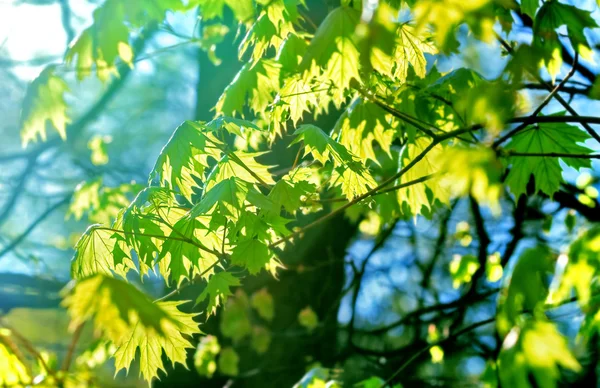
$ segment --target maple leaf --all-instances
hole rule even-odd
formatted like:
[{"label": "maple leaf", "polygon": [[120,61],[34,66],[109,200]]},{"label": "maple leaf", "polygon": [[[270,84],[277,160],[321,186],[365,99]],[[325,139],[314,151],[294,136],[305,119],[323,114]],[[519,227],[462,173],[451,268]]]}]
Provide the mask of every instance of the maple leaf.
[{"label": "maple leaf", "polygon": [[204,20],[209,20],[223,17],[223,11],[225,4],[229,7],[238,21],[242,22],[246,22],[254,16],[255,12],[252,0],[191,0],[189,6],[196,4],[199,6],[200,14]]},{"label": "maple leaf", "polygon": [[270,260],[273,255],[267,245],[256,239],[249,239],[238,243],[233,250],[231,256],[231,260],[233,264],[246,267],[251,274],[257,274]]},{"label": "maple leaf", "polygon": [[379,162],[373,147],[373,142],[376,141],[385,153],[391,158],[390,146],[396,134],[394,129],[397,125],[392,119],[391,115],[387,113],[380,107],[373,102],[357,99],[340,118],[336,124],[334,132],[339,133],[339,142],[351,152],[362,160],[369,159],[378,164]]},{"label": "maple leaf", "polygon": [[428,37],[420,35],[413,27],[407,24],[403,24],[399,29],[396,39],[396,43],[394,55],[395,67],[394,75],[401,80],[406,80],[408,76],[408,65],[412,65],[416,75],[421,78],[425,77],[427,62],[424,55],[425,53],[436,54],[437,50],[434,45],[430,42]]},{"label": "maple leaf", "polygon": [[88,320],[93,318],[95,327],[104,332],[113,341],[117,340],[127,332],[132,325],[139,324],[154,330],[159,334],[163,332],[163,320],[173,321],[171,317],[166,313],[145,294],[126,281],[99,274],[78,281],[64,298],[62,304],[66,307],[71,319],[71,327],[76,327]]},{"label": "maple leaf", "polygon": [[240,280],[230,273],[228,272],[217,272],[210,277],[206,286],[202,293],[197,297],[196,304],[208,299],[207,315],[215,314],[218,306],[225,303],[229,296],[233,295],[230,288],[241,285]]},{"label": "maple leaf", "polygon": [[[577,127],[563,123],[541,123],[535,126],[531,126],[514,135],[505,148],[508,152],[549,154],[554,153],[589,154],[593,151],[580,143],[584,143],[590,136]],[[549,156],[514,156],[507,159],[511,167],[505,182],[516,196],[526,193],[528,183],[531,175],[535,177],[535,192],[541,191],[550,196],[559,190],[562,179],[562,168],[559,163],[560,159],[568,166],[578,169],[591,166],[591,161],[587,159]]]},{"label": "maple leaf", "polygon": [[295,182],[289,177],[284,177],[278,181],[272,189],[268,196],[280,210],[281,206],[289,213],[293,214],[300,209],[303,203],[302,199],[315,192],[317,186],[305,180]]},{"label": "maple leaf", "polygon": [[227,215],[238,215],[249,192],[248,183],[238,178],[232,176],[219,182],[206,192],[201,201],[192,208],[191,215],[195,217],[205,214],[207,214],[217,206],[220,212]]},{"label": "maple leaf", "polygon": [[339,106],[344,100],[344,93],[349,88],[352,80],[360,81],[359,66],[360,56],[355,37],[355,31],[360,19],[360,12],[349,6],[342,6],[333,10],[320,25],[306,52],[301,65],[301,69],[310,73],[313,77],[326,79],[334,86],[333,101]]},{"label": "maple leaf", "polygon": [[253,63],[247,63],[242,67],[233,80],[225,89],[223,93],[218,100],[215,108],[218,114],[232,116],[238,113],[243,116],[243,109],[246,104],[256,113],[264,113],[267,107],[273,100],[273,96],[279,89],[279,77],[281,65],[273,60],[267,59],[261,59]]},{"label": "maple leaf", "polygon": [[186,366],[187,349],[194,347],[190,341],[184,337],[202,333],[193,318],[197,315],[181,312],[178,307],[185,302],[179,301],[175,302],[161,302],[155,303],[171,320],[163,325],[161,334],[137,322],[129,327],[129,331],[113,343],[118,347],[114,355],[116,370],[126,369],[128,371],[131,364],[135,359],[138,348],[140,356],[140,374],[149,382],[158,375],[159,370],[165,371],[162,356],[163,352],[174,367],[176,362]]},{"label": "maple leaf", "polygon": [[118,58],[126,65],[133,67],[134,52],[129,43],[129,26],[142,27],[152,22],[162,21],[167,11],[179,11],[185,9],[180,0],[141,0],[124,2],[120,0],[107,0],[93,12],[94,23],[80,34],[66,53],[65,60],[68,65],[76,61],[75,68],[78,80],[90,76],[94,67],[98,78],[102,81],[108,80],[111,75],[119,75],[115,64]]},{"label": "maple leaf", "polygon": [[55,66],[47,66],[40,74],[28,87],[23,104],[20,121],[21,131],[21,136],[23,147],[25,147],[32,141],[36,141],[39,137],[42,141],[46,141],[47,136],[46,131],[46,125],[48,121],[64,141],[66,138],[66,125],[71,122],[67,114],[67,107],[64,96],[69,89],[65,81],[54,73]]},{"label": "maple leaf", "polygon": [[288,14],[288,9],[282,0],[270,1],[267,6],[262,10],[256,21],[248,30],[240,45],[239,53],[240,59],[250,46],[254,46],[252,53],[252,60],[256,61],[260,59],[268,48],[273,47],[278,49],[289,34],[295,32],[292,21]]},{"label": "maple leaf", "polygon": [[124,272],[117,270],[113,256],[113,252],[116,243],[115,232],[110,230],[105,229],[98,225],[91,225],[78,241],[75,247],[76,252],[71,262],[71,276],[75,279],[81,279],[96,274],[100,274],[111,275],[116,272],[124,276]]},{"label": "maple leaf", "polygon": [[258,152],[250,153],[239,151],[234,151],[224,156],[214,168],[207,180],[206,187],[208,189],[212,188],[217,183],[232,177],[236,177],[248,183],[258,183],[271,185],[275,184],[272,175],[268,170],[274,166],[264,165],[255,159],[265,154],[265,152]]},{"label": "maple leaf", "polygon": [[223,143],[216,138],[212,130],[198,123],[186,121],[177,128],[161,152],[150,175],[150,181],[156,177],[159,181],[171,189],[178,188],[183,195],[189,200],[193,194],[196,183],[195,177],[200,178],[208,166],[208,157],[219,160],[222,153],[218,147]]},{"label": "maple leaf", "polygon": [[[433,178],[421,183],[412,185],[408,187],[398,190],[397,195],[398,200],[401,205],[405,203],[413,217],[422,213],[423,209],[431,210],[434,202],[436,199],[443,204],[449,204],[450,194],[448,188],[441,183],[439,178]],[[437,173],[439,169],[437,162],[443,155],[444,149],[442,145],[438,144],[433,147],[429,152],[400,178],[400,184],[412,181],[425,176]],[[400,160],[400,168],[411,161],[425,150],[430,145],[431,141],[425,137],[421,137],[416,139],[414,143],[408,144]],[[430,195],[435,196],[430,199]]]}]

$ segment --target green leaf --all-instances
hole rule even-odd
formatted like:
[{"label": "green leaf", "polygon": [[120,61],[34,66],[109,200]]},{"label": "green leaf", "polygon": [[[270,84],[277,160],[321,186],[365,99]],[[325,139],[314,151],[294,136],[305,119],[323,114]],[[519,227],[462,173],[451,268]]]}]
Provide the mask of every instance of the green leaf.
[{"label": "green leaf", "polygon": [[425,78],[427,62],[424,55],[425,53],[432,54],[437,54],[438,51],[432,43],[427,35],[420,34],[415,28],[407,24],[403,24],[398,31],[396,39],[396,45],[394,53],[394,57],[395,67],[394,76],[403,81],[408,78],[408,68],[410,63],[416,75],[421,78]]},{"label": "green leaf", "polygon": [[198,4],[200,11],[200,15],[204,20],[209,20],[223,17],[223,9],[226,4],[231,9],[236,19],[241,22],[246,22],[253,17],[255,12],[252,0],[191,0],[190,5]]},{"label": "green leaf", "polygon": [[234,343],[237,343],[248,336],[252,334],[252,325],[249,314],[250,308],[248,299],[245,293],[240,289],[238,289],[234,297],[229,299],[223,310],[219,327],[221,332],[224,336],[232,339]]},{"label": "green leaf", "polygon": [[541,314],[540,309],[543,305],[548,294],[548,288],[546,284],[546,280],[549,274],[553,273],[554,267],[554,260],[547,248],[542,246],[533,248],[529,248],[522,253],[513,269],[507,291],[498,301],[499,307],[499,311],[497,315],[497,324],[499,332],[503,336],[507,334],[510,330],[518,321],[522,311],[532,311],[534,315]]},{"label": "green leaf", "polygon": [[[449,53],[456,50],[459,45],[455,35],[456,30],[461,24],[466,23],[477,38],[490,43],[495,38],[494,31],[495,14],[492,0],[478,0],[465,2],[453,0],[421,0],[416,2],[413,10],[417,24],[417,30],[422,30],[429,24],[433,26],[435,31],[433,35],[437,46],[445,53]],[[448,12],[449,8],[453,11]]]},{"label": "green leaf", "polygon": [[200,228],[200,224],[195,218],[186,216],[181,219],[174,224],[171,231],[163,245],[158,259],[166,261],[165,265],[169,270],[169,275],[178,287],[185,278],[189,278],[192,267],[202,273],[218,260],[215,256],[200,249],[198,245],[203,246],[195,237],[194,232]]},{"label": "green leaf", "polygon": [[254,326],[252,333],[251,345],[254,350],[259,354],[263,354],[267,352],[269,348],[272,339],[271,334],[269,330],[261,326]]},{"label": "green leaf", "polygon": [[440,155],[441,159],[436,162],[444,172],[441,182],[442,186],[450,192],[453,197],[472,195],[479,204],[489,206],[495,214],[500,214],[500,205],[499,201],[503,187],[501,182],[503,173],[502,164],[496,159],[496,155],[492,150],[485,148],[466,148],[456,146],[449,147]]},{"label": "green leaf", "polygon": [[274,303],[273,298],[266,288],[262,288],[261,290],[257,291],[252,295],[251,302],[252,307],[258,312],[259,316],[268,321],[272,320],[274,316]]},{"label": "green leaf", "polygon": [[145,294],[129,283],[125,281],[99,274],[78,281],[63,300],[62,305],[66,307],[71,319],[72,326],[76,327],[93,318],[96,329],[102,331],[111,341],[116,341],[128,332],[129,328],[137,324],[153,330],[160,334],[163,334],[163,321],[174,322],[174,320]]},{"label": "green leaf", "polygon": [[273,255],[268,246],[261,241],[254,239],[239,242],[232,251],[231,258],[232,264],[246,267],[251,274],[257,274],[270,260]]},{"label": "green leaf", "polygon": [[353,161],[352,155],[348,152],[346,148],[335,141],[327,134],[319,128],[311,124],[303,124],[295,132],[296,137],[291,144],[295,144],[301,141],[304,143],[304,154],[310,154],[323,165],[330,159],[334,162],[334,166],[342,166]]},{"label": "green leaf", "polygon": [[233,151],[224,156],[215,167],[207,181],[206,188],[209,189],[213,186],[215,182],[219,182],[234,177],[248,183],[264,183],[270,185],[276,184],[268,170],[274,166],[265,165],[257,161],[257,158],[265,154],[265,152],[258,152],[250,153],[239,151]]},{"label": "green leaf", "polygon": [[453,288],[459,288],[463,284],[470,283],[473,275],[476,272],[480,265],[479,264],[478,258],[473,255],[466,255],[462,256],[455,254],[450,264],[449,268],[453,281]]},{"label": "green leaf", "polygon": [[273,47],[277,50],[289,34],[295,32],[292,20],[285,5],[283,0],[270,1],[261,12],[255,23],[251,26],[240,44],[239,55],[241,58],[250,46],[254,46],[252,53],[252,59],[254,62],[259,60],[268,48]]},{"label": "green leaf", "polygon": [[217,272],[210,277],[206,287],[196,300],[196,305],[208,298],[208,304],[207,311],[208,315],[216,313],[216,310],[219,305],[224,304],[229,296],[233,295],[230,288],[241,285],[240,280],[228,272]]},{"label": "green leaf", "polygon": [[94,180],[80,183],[76,188],[66,217],[74,216],[76,220],[80,220],[84,214],[91,210],[100,206],[99,195],[99,191],[102,184],[102,179],[96,179]]},{"label": "green leaf", "polygon": [[47,122],[49,121],[51,125],[58,133],[64,141],[66,138],[66,125],[71,122],[67,114],[67,106],[63,95],[70,90],[65,81],[54,73],[55,66],[47,66],[40,74],[28,87],[22,106],[20,122],[22,143],[23,147],[27,146],[29,142],[35,142],[39,137],[42,141],[46,141],[47,136],[46,132]]},{"label": "green leaf", "polygon": [[192,208],[191,213],[192,217],[196,217],[208,213],[217,207],[217,212],[223,215],[228,215],[238,217],[249,192],[249,184],[246,182],[233,176],[219,182],[206,192],[201,201]]},{"label": "green leaf", "polygon": [[[590,137],[577,127],[563,123],[542,123],[535,126],[531,126],[517,133],[506,146],[506,150],[523,153],[540,153],[544,154],[553,153],[590,154],[592,150],[580,144],[586,141]],[[559,162],[560,159],[568,166],[578,169],[592,166],[589,159],[543,156],[526,157],[520,156],[512,156],[508,161],[511,166],[506,182],[515,196],[526,193],[526,189],[531,175],[535,177],[535,192],[542,192],[551,196],[558,190],[562,181],[562,169]]]},{"label": "green leaf", "polygon": [[335,88],[333,92],[333,100],[338,106],[345,100],[345,91],[349,89],[352,80],[360,82],[359,65],[359,51],[355,38],[355,31],[360,19],[360,12],[350,6],[342,6],[333,10],[320,25],[306,52],[301,65],[301,69],[308,72],[314,77],[330,84]]},{"label": "green leaf", "polygon": [[231,347],[227,347],[222,350],[219,357],[218,364],[218,368],[221,373],[225,375],[232,376],[237,376],[239,373],[238,365],[239,361],[239,357],[236,351]]},{"label": "green leaf", "polygon": [[166,371],[161,357],[163,353],[172,364],[179,363],[186,366],[187,354],[187,349],[194,347],[184,336],[190,336],[201,333],[197,323],[192,319],[197,315],[180,312],[178,306],[186,302],[158,302],[157,306],[169,317],[172,322],[163,326],[163,334],[159,334],[154,330],[150,330],[139,323],[130,326],[129,331],[118,340],[114,341],[118,348],[115,354],[115,367],[117,371],[124,368],[128,371],[131,364],[135,359],[139,348],[140,360],[140,373],[148,383],[158,375],[159,370]]},{"label": "green leaf", "polygon": [[106,145],[111,142],[112,138],[109,136],[104,136],[94,135],[88,143],[88,147],[91,151],[91,155],[90,159],[93,165],[105,165],[109,162],[109,158]]},{"label": "green leaf", "polygon": [[0,334],[0,385],[8,387],[13,386],[21,386],[21,384],[29,384],[32,379],[27,370],[26,366],[17,355],[16,355],[8,344],[10,332],[3,332],[7,329],[1,329],[3,330]]},{"label": "green leaf", "polygon": [[539,0],[521,0],[521,11],[525,14],[529,16],[532,20],[535,18],[535,15],[539,7]]},{"label": "green leaf", "polygon": [[531,375],[538,386],[544,388],[556,387],[561,374],[561,368],[579,372],[581,367],[569,348],[567,340],[557,329],[554,323],[543,321],[528,320],[522,327],[516,327],[507,335],[500,353],[498,363],[498,372],[502,386],[513,387],[530,387]]},{"label": "green leaf", "polygon": [[369,6],[364,6],[360,24],[356,30],[356,38],[360,48],[361,64],[363,72],[368,74],[372,69],[391,78],[394,78],[394,52],[399,24],[398,23],[398,16],[399,12],[396,7],[385,2],[379,2],[374,10]]},{"label": "green leaf", "polygon": [[293,33],[288,35],[281,45],[276,57],[276,61],[281,64],[282,72],[291,73],[295,73],[297,70],[300,64],[308,46],[306,39],[299,35]]},{"label": "green leaf", "polygon": [[208,378],[212,377],[217,368],[216,358],[221,349],[217,337],[210,335],[202,338],[198,344],[194,357],[194,365],[196,370],[200,375]]},{"label": "green leaf", "polygon": [[289,176],[285,176],[275,184],[268,196],[279,210],[282,207],[291,214],[295,214],[303,206],[303,199],[316,192],[316,185],[304,180],[294,181],[293,178]]},{"label": "green leaf", "polygon": [[387,113],[380,107],[373,102],[356,99],[344,115],[342,115],[336,124],[335,132],[339,133],[339,142],[351,152],[362,160],[369,159],[378,164],[379,162],[373,145],[375,141],[387,155],[391,158],[391,152],[390,148],[396,133],[394,129],[397,125],[393,120],[391,115]]},{"label": "green leaf", "polygon": [[298,322],[310,332],[311,332],[317,327],[319,323],[319,319],[317,315],[311,307],[307,306],[299,312],[298,317]]},{"label": "green leaf", "polygon": [[[412,185],[397,191],[397,197],[400,204],[406,204],[410,212],[414,217],[420,214],[425,210],[431,210],[436,199],[443,204],[449,205],[450,193],[447,187],[443,185],[439,177],[434,177],[424,182]],[[436,162],[443,156],[444,148],[440,143],[428,151],[426,155],[404,174],[400,178],[400,184],[409,182],[425,176],[438,173],[440,168]],[[431,140],[421,137],[413,143],[407,145],[399,161],[401,168],[412,161],[416,156],[421,154],[431,144]]]},{"label": "green leaf", "polygon": [[117,242],[114,231],[108,230],[103,228],[98,225],[92,225],[85,232],[75,246],[76,251],[71,263],[71,277],[75,279],[80,279],[97,274],[102,274],[112,276],[114,272],[124,276],[124,272],[117,268],[113,255],[113,251]]},{"label": "green leaf", "polygon": [[291,144],[295,144],[301,141],[304,143],[304,154],[310,153],[313,157],[324,165],[331,159],[335,169],[332,178],[335,184],[341,184],[343,192],[350,201],[355,197],[365,193],[371,188],[375,187],[376,183],[367,168],[342,145],[334,140],[319,128],[310,124],[300,125],[295,132],[296,137]]},{"label": "green leaf", "polygon": [[185,9],[180,0],[140,0],[132,2],[124,2],[120,0],[107,0],[93,12],[94,23],[82,32],[69,49],[65,57],[66,64],[70,64],[75,61],[75,69],[80,80],[90,75],[95,66],[97,77],[104,82],[109,79],[111,75],[119,75],[116,67],[118,58],[123,64],[133,67],[134,54],[129,43],[130,26],[137,28],[142,27],[152,22],[158,22],[163,20],[167,11],[176,11]]},{"label": "green leaf", "polygon": [[172,189],[178,188],[181,193],[189,200],[194,192],[194,188],[197,184],[195,178],[200,178],[209,164],[209,158],[220,160],[221,152],[218,147],[222,145],[211,129],[198,123],[187,121],[178,127],[162,150],[150,175],[150,180],[158,178],[159,182]]},{"label": "green leaf", "polygon": [[108,187],[104,186],[101,178],[92,180],[80,183],[75,189],[67,214],[67,218],[74,216],[75,220],[80,220],[86,214],[89,221],[100,224],[107,225],[111,224],[117,217],[122,209],[129,205],[132,194],[136,194],[142,186],[134,183],[122,184],[116,187]]},{"label": "green leaf", "polygon": [[280,65],[275,61],[268,59],[261,59],[254,63],[246,63],[241,69],[230,84],[227,86],[217,102],[215,109],[219,115],[233,116],[236,112],[244,116],[244,106],[248,105],[255,113],[264,113],[267,107],[273,100],[273,95],[279,91],[279,81]]},{"label": "green leaf", "polygon": [[[154,268],[155,259],[160,251],[163,243],[171,229],[162,223],[162,219],[173,224],[186,212],[178,208],[173,196],[173,192],[168,189],[160,187],[148,187],[140,192],[123,213],[121,223],[126,243],[136,252],[139,259],[140,275],[144,275]],[[163,273],[164,277],[168,278],[168,273]],[[115,227],[120,226],[115,223]]]},{"label": "green leaf", "polygon": [[547,40],[558,41],[558,36],[555,30],[566,25],[570,40],[576,50],[581,51],[582,47],[590,49],[590,45],[587,40],[584,31],[587,28],[594,28],[599,26],[590,12],[571,5],[564,4],[557,1],[545,1],[534,19],[534,41],[539,40],[543,41]]},{"label": "green leaf", "polygon": [[574,290],[579,304],[584,311],[588,311],[588,315],[595,315],[596,308],[589,309],[589,306],[594,288],[593,280],[600,269],[600,228],[594,227],[583,234],[572,243],[570,247],[567,255],[563,254],[558,258],[559,266],[564,266],[562,274],[559,278],[558,287],[552,291],[550,298],[552,302],[557,303],[568,299],[571,295],[572,290]]}]

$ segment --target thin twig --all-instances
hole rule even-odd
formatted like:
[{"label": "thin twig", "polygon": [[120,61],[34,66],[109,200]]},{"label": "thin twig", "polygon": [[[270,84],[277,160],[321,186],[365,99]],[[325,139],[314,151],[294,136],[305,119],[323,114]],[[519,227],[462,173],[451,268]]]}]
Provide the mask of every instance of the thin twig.
[{"label": "thin twig", "polygon": [[[538,107],[530,116],[531,119],[535,118],[552,99],[562,88],[570,78],[574,75],[578,56],[575,55],[574,63],[571,69],[564,79],[549,93]],[[507,133],[506,135],[496,140],[493,144],[493,148],[497,147],[505,141],[509,139],[517,133],[531,124],[527,121],[523,122],[523,123]]]},{"label": "thin twig", "polygon": [[61,371],[66,373],[69,369],[72,361],[77,344],[80,338],[84,328],[85,322],[78,325],[73,333],[71,341],[61,368]]}]

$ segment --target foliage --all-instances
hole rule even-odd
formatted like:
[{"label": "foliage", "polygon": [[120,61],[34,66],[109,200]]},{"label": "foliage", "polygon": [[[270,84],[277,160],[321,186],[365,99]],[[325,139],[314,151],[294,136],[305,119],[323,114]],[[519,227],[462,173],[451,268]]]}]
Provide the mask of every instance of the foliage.
[{"label": "foliage", "polygon": [[[572,208],[581,212],[596,204],[594,190],[572,185],[565,175],[591,168],[599,138],[589,124],[600,124],[596,117],[581,116],[560,96],[573,72],[554,85],[543,80],[549,74],[553,84],[569,51],[577,58],[592,59],[593,44],[583,31],[599,26],[590,12],[557,0],[515,2],[496,0],[339,1],[312,26],[310,1],[106,0],[94,11],[92,24],[80,33],[66,53],[64,66],[74,69],[79,82],[93,73],[104,83],[119,75],[119,66],[134,68],[142,53],[134,52],[132,39],[159,27],[169,31],[166,14],[197,11],[204,35],[191,40],[217,64],[217,49],[233,26],[238,32],[240,69],[215,102],[212,120],[184,120],[158,154],[145,186],[126,182],[111,186],[96,177],[78,185],[70,199],[69,216],[92,223],[77,242],[71,265],[72,286],[62,296],[75,332],[89,320],[102,341],[104,353],[113,357],[117,370],[129,370],[139,351],[139,372],[148,383],[167,370],[164,361],[186,365],[187,349],[196,347],[194,365],[199,375],[237,378],[245,373],[244,345],[256,355],[268,354],[279,333],[271,330],[281,312],[268,288],[241,289],[258,277],[275,277],[286,268],[285,254],[312,229],[339,215],[361,223],[360,231],[377,236],[376,251],[402,219],[416,223],[448,212],[445,228],[456,203],[468,203],[474,229],[458,227],[457,240],[463,253],[448,256],[443,270],[464,303],[478,302],[480,288],[489,291],[491,283],[502,282],[493,321],[501,349],[484,352],[503,386],[556,386],[568,370],[576,374],[583,370],[568,340],[547,312],[575,294],[584,320],[580,333],[586,341],[598,332],[598,230],[597,226],[581,233],[563,253],[537,235],[535,247],[516,249],[530,201],[553,201],[571,191],[579,194]],[[24,146],[39,138],[46,142],[48,123],[63,140],[71,141],[66,99],[71,81],[51,65],[29,85],[21,114],[21,138]],[[442,58],[471,49],[461,31],[486,46],[498,40],[511,59],[489,80],[472,67],[441,73]],[[462,333],[448,316],[427,326],[426,347],[388,376],[361,376],[362,387],[381,386],[397,382],[399,372],[425,352],[436,365],[449,356],[444,347]],[[0,385],[30,382],[33,376],[8,335],[0,333]],[[513,241],[496,254],[481,211],[500,217],[509,204],[515,207]],[[287,323],[313,335],[325,327],[328,317],[319,306],[305,306]],[[531,46],[503,40],[513,27],[512,14],[520,12],[531,18]],[[327,368],[315,367],[296,386],[338,386],[338,377]],[[88,143],[94,167],[109,165],[108,137],[92,137]],[[535,80],[549,93],[537,108],[524,107],[523,82]],[[156,276],[174,291],[155,301],[135,284]],[[191,285],[202,285],[192,314],[182,302],[165,301]],[[220,316],[219,329],[225,341],[201,334],[196,317],[208,318]],[[351,266],[358,283],[350,282],[355,310],[370,253],[361,269]],[[351,349],[359,348],[353,314],[346,335]],[[433,252],[437,260],[446,246],[446,228]],[[434,260],[422,281],[422,287],[431,286]],[[553,98],[562,105],[559,111],[549,104],[548,114],[540,113]],[[387,348],[369,350],[384,360]],[[435,290],[422,299],[441,299]],[[496,21],[505,31],[497,36]],[[516,264],[507,266],[514,252]]]}]

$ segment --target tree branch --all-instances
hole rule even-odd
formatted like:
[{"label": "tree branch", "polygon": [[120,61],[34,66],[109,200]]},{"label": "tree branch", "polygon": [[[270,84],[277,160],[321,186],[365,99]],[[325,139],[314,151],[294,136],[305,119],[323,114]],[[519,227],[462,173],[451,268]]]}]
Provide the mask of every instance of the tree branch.
[{"label": "tree branch", "polygon": [[34,220],[23,232],[0,251],[0,258],[7,254],[14,249],[42,222],[51,214],[58,209],[69,202],[72,196],[73,195],[69,195],[65,197],[65,198],[51,206],[47,209]]}]

